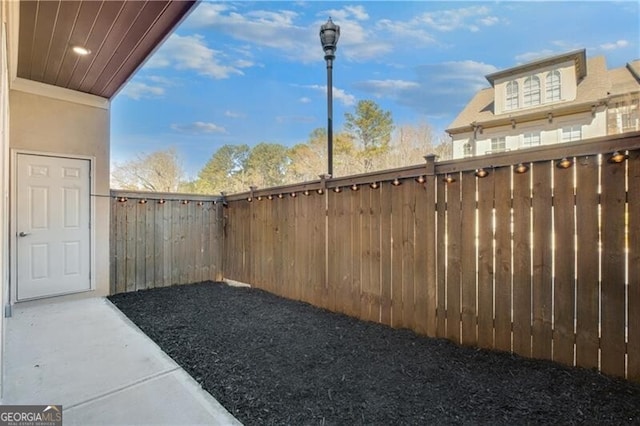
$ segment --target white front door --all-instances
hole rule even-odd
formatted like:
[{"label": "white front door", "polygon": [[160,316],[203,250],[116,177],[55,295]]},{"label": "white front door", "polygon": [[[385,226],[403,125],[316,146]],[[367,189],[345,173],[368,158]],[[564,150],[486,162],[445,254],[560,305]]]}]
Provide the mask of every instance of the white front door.
[{"label": "white front door", "polygon": [[17,266],[16,283],[17,301],[90,290],[90,160],[25,154],[17,154],[16,231],[16,262]]}]

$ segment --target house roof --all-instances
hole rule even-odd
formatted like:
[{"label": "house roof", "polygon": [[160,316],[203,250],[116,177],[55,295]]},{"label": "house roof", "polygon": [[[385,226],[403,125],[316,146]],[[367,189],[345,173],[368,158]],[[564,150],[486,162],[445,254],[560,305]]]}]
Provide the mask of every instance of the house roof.
[{"label": "house roof", "polygon": [[520,74],[526,72],[536,70],[543,67],[562,63],[570,60],[575,62],[576,76],[578,80],[586,75],[586,50],[583,49],[578,50],[559,55],[544,58],[521,65],[511,68],[493,73],[486,76],[491,85],[494,86],[495,80]]},{"label": "house roof", "polygon": [[[150,55],[193,8],[198,1],[139,0],[131,1],[117,1],[21,0],[19,11],[19,23],[17,77],[44,83],[108,98],[113,97]],[[71,50],[75,45],[89,49],[91,53],[81,57]]]},{"label": "house roof", "polygon": [[[503,114],[494,114],[494,88],[490,87],[478,91],[451,124],[446,131],[451,134],[472,131],[475,125],[481,125],[486,128],[510,123],[512,120],[523,121],[541,119],[551,113],[555,116],[591,110],[593,106],[604,102],[611,96],[638,91],[640,87],[640,61],[633,61],[624,67],[607,70],[604,56],[589,58],[586,62],[584,79],[578,81],[576,98],[572,101],[507,112]],[[542,66],[548,63],[543,61],[536,61],[537,66]],[[529,64],[519,69],[528,68]],[[490,75],[495,77],[499,72]]]}]

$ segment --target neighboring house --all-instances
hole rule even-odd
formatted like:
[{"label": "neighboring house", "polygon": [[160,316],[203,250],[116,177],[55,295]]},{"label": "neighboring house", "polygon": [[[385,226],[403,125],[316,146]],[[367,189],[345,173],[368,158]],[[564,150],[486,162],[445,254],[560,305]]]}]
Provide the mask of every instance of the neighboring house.
[{"label": "neighboring house", "polygon": [[[109,294],[109,255],[110,207],[109,197],[110,101],[158,46],[193,8],[197,1],[63,1],[59,0],[21,1],[0,0],[0,187],[2,191],[0,214],[0,304],[7,315],[14,303],[52,297],[89,297]],[[0,313],[0,345],[4,346],[2,317]]]},{"label": "neighboring house", "polygon": [[528,63],[485,76],[492,86],[476,93],[446,131],[451,136],[453,143],[453,159],[579,140],[632,131],[640,130],[640,118],[638,106],[640,95],[640,60],[636,60],[621,68],[608,70],[603,56],[587,59],[583,49]]}]

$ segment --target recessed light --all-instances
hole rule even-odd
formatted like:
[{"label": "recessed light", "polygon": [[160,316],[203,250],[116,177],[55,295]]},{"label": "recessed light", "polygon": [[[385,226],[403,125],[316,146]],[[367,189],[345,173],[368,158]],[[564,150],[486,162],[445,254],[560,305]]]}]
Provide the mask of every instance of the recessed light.
[{"label": "recessed light", "polygon": [[91,52],[89,49],[82,46],[73,46],[72,49],[76,54],[83,56],[90,54]]}]

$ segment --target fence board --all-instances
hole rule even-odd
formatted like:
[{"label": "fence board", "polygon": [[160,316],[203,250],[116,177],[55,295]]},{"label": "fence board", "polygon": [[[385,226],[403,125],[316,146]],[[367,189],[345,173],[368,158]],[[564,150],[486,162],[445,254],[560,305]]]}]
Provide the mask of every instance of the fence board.
[{"label": "fence board", "polygon": [[598,171],[597,156],[579,157],[575,164],[577,176],[576,201],[577,259],[577,299],[576,322],[577,326],[576,345],[576,365],[587,368],[597,368],[599,353],[599,278],[599,263],[598,206],[599,202],[598,185]]},{"label": "fence board", "polygon": [[312,195],[315,202],[312,212],[313,222],[315,225],[313,229],[313,239],[315,251],[313,252],[314,270],[313,277],[317,277],[316,284],[318,291],[316,294],[322,296],[323,304],[320,306],[328,307],[328,283],[327,279],[328,275],[327,267],[328,267],[326,248],[328,244],[327,215],[328,215],[326,195]]},{"label": "fence board", "polygon": [[512,286],[513,308],[513,351],[521,355],[531,357],[531,244],[530,240],[531,214],[531,171],[526,173],[513,175],[513,194],[512,198],[513,206],[513,282]]},{"label": "fence board", "polygon": [[[348,192],[348,196],[350,203],[349,209],[351,222],[350,236],[351,244],[350,248],[351,258],[351,278],[349,282],[350,291],[348,295],[348,314],[357,318],[361,318],[360,306],[362,294],[361,269],[362,257],[362,253],[361,249],[362,245],[362,193],[359,191],[355,191],[345,188]],[[347,193],[344,197],[347,198]]]},{"label": "fence board", "polygon": [[159,203],[156,201],[151,201],[154,212],[154,219],[153,224],[155,240],[155,248],[153,260],[154,276],[154,287],[161,287],[164,285],[163,260],[165,243],[164,242],[163,209],[164,205]]},{"label": "fence board", "polygon": [[447,204],[447,261],[447,309],[446,313],[447,321],[447,337],[456,343],[460,343],[461,294],[461,243],[462,239],[461,232],[461,206],[460,202],[461,192],[460,174],[455,174],[455,182],[447,184],[446,194]]},{"label": "fence board", "polygon": [[202,236],[202,280],[212,280],[211,275],[211,266],[213,262],[212,255],[210,250],[211,246],[211,217],[211,204],[202,204],[202,217],[203,229],[201,230]]},{"label": "fence board", "polygon": [[415,294],[415,305],[414,328],[418,333],[429,335],[429,313],[433,311],[429,306],[428,294],[430,285],[428,267],[428,251],[433,238],[429,239],[427,222],[429,219],[428,197],[427,197],[425,184],[412,183],[415,187],[415,207],[414,212],[415,230],[414,261],[410,267],[413,267],[413,271]]},{"label": "fence board", "polygon": [[493,281],[494,277],[493,262],[493,241],[494,237],[493,222],[494,179],[496,174],[492,173],[486,177],[477,180],[478,194],[478,282],[478,345],[483,348],[493,348],[494,344],[493,337],[493,304],[494,296]]},{"label": "fence board", "polygon": [[381,248],[381,224],[382,220],[381,205],[381,192],[379,188],[377,189],[370,188],[371,218],[371,257],[372,261],[370,269],[370,313],[369,320],[378,322],[382,322],[380,317],[381,313],[381,263],[382,259]]},{"label": "fence board", "polygon": [[293,233],[293,251],[295,255],[294,272],[294,280],[297,287],[296,296],[297,300],[307,301],[307,285],[305,276],[309,272],[305,270],[308,264],[307,255],[309,244],[308,231],[310,228],[307,218],[306,207],[309,204],[302,199],[296,196],[293,200],[295,215],[295,221],[292,229]]},{"label": "fence board", "polygon": [[511,351],[511,303],[512,291],[511,287],[512,281],[511,256],[511,177],[512,173],[510,167],[495,168],[495,211],[496,221],[495,238],[496,242],[495,255],[495,321],[494,330],[495,348],[500,350]]},{"label": "fence board", "polygon": [[332,281],[333,288],[332,289],[333,293],[334,309],[339,312],[344,312],[342,305],[343,278],[345,273],[345,269],[343,263],[346,244],[348,240],[344,233],[347,229],[344,222],[343,199],[342,194],[331,191],[328,194],[330,201],[332,198],[335,205],[335,212],[333,216],[333,223],[334,229],[333,244],[329,246],[333,253],[333,261],[329,266],[330,271],[334,268],[334,278]]},{"label": "fence board", "polygon": [[372,236],[371,222],[373,215],[373,207],[371,203],[371,189],[365,185],[359,188],[362,197],[361,238],[361,251],[360,255],[361,261],[361,292],[359,300],[360,304],[360,318],[366,320],[371,320],[371,308],[373,296],[371,275],[373,263]]},{"label": "fence board", "polygon": [[415,183],[410,179],[404,181],[403,185],[396,188],[402,198],[401,206],[402,222],[402,229],[401,227],[402,238],[402,323],[404,327],[415,329],[414,317],[415,307],[414,265],[414,255],[415,243],[414,238],[415,216]]},{"label": "fence board", "polygon": [[116,228],[117,242],[111,244],[116,246],[116,253],[115,261],[117,262],[116,271],[117,271],[115,287],[115,293],[119,293],[127,291],[126,285],[127,281],[126,275],[127,255],[126,251],[127,247],[127,230],[126,211],[127,207],[124,203],[120,203],[116,201],[111,201],[115,205],[116,217]]},{"label": "fence board", "polygon": [[640,381],[640,195],[640,151],[631,151],[628,164],[629,170],[628,194],[629,232],[628,238],[629,252],[628,313],[627,373],[629,380]]},{"label": "fence board", "polygon": [[552,355],[552,299],[553,295],[552,276],[553,251],[552,246],[552,187],[551,183],[552,165],[547,161],[533,164],[532,170],[533,182],[532,187],[533,195],[532,199],[533,229],[533,252],[532,257],[533,265],[532,288],[532,356],[536,358],[551,359]]},{"label": "fence board", "polygon": [[574,307],[575,303],[574,244],[574,204],[573,173],[576,168],[564,169],[554,168],[554,183],[553,194],[554,214],[555,252],[562,255],[563,261],[555,263],[554,299],[553,359],[568,365],[573,364],[574,356]]},{"label": "fence board", "polygon": [[437,275],[437,337],[446,337],[446,320],[447,316],[446,303],[446,279],[446,252],[447,248],[446,243],[447,234],[446,221],[446,184],[440,176],[436,180],[437,206],[437,227],[436,231],[437,239],[436,247],[437,257],[437,263],[436,267]]},{"label": "fence board", "polygon": [[391,238],[392,242],[391,271],[391,318],[393,327],[403,327],[403,317],[402,312],[403,308],[402,291],[402,259],[403,255],[402,226],[403,209],[402,192],[399,187],[389,186],[391,193]]},{"label": "fence board", "polygon": [[392,325],[391,309],[392,295],[392,253],[391,240],[392,236],[391,231],[392,197],[391,198],[393,187],[387,182],[381,183],[379,189],[381,197],[381,223],[380,227],[381,231],[381,322],[386,325]]},{"label": "fence board", "polygon": [[137,287],[136,284],[136,240],[136,206],[135,202],[127,202],[123,205],[125,206],[126,228],[126,270],[125,274],[126,290],[128,292],[135,291]]},{"label": "fence board", "polygon": [[109,238],[111,243],[109,246],[109,255],[111,260],[109,267],[109,290],[110,294],[114,294],[116,289],[117,267],[118,263],[117,258],[117,252],[115,243],[118,239],[116,222],[117,210],[117,204],[112,202],[109,207],[110,209],[111,224],[109,234]]},{"label": "fence board", "polygon": [[[424,184],[425,190],[421,198],[425,202],[416,207],[418,212],[424,212],[424,239],[420,236],[416,236],[418,242],[424,241],[425,277],[422,283],[426,288],[425,293],[425,299],[426,308],[425,331],[428,336],[435,337],[437,334],[437,290],[438,286],[437,275],[437,258],[436,227],[436,177],[432,175],[428,175]],[[424,245],[420,244],[420,248]]]},{"label": "fence board", "polygon": [[148,202],[144,204],[145,218],[145,276],[145,284],[144,288],[154,288],[156,280],[155,275],[155,251],[156,247],[155,240],[155,211],[154,204]]},{"label": "fence board", "polygon": [[164,230],[163,235],[163,286],[169,286],[173,284],[172,277],[172,265],[173,249],[174,251],[173,242],[171,237],[173,234],[172,207],[170,204],[166,203],[162,205]]},{"label": "fence board", "polygon": [[461,290],[462,306],[461,310],[462,328],[461,340],[464,345],[477,345],[477,316],[476,307],[477,287],[476,278],[477,274],[476,237],[476,178],[473,170],[462,173],[461,231]]},{"label": "fence board", "polygon": [[625,376],[625,275],[624,235],[625,227],[625,164],[613,164],[603,161],[602,168],[602,241],[605,252],[605,257],[602,266],[601,301],[601,368],[604,373],[620,376]]}]

